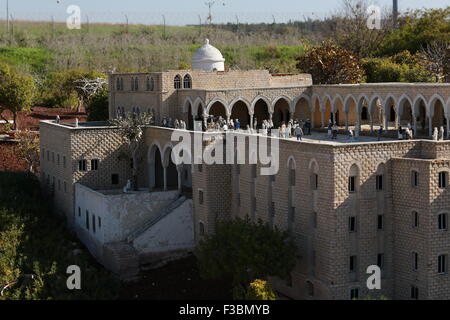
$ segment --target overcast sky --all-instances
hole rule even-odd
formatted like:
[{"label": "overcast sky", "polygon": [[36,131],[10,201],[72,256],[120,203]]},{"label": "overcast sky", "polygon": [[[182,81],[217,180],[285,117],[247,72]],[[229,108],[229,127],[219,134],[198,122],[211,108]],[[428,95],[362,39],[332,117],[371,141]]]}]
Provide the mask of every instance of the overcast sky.
[{"label": "overcast sky", "polygon": [[[205,3],[212,0],[59,0],[28,0],[9,0],[10,13],[18,20],[51,20],[52,15],[56,21],[65,21],[68,16],[66,10],[69,5],[76,5],[80,7],[83,21],[88,16],[91,22],[100,22],[121,23],[125,22],[125,13],[131,23],[161,24],[163,13],[166,17],[167,23],[173,25],[197,24],[200,18],[204,22],[208,14],[208,9]],[[307,17],[323,17],[328,15],[339,7],[342,0],[223,0],[215,2],[212,8],[214,22],[234,22],[238,19],[242,22],[272,22],[274,18],[276,22],[285,22],[291,20],[302,20]],[[409,8],[436,7],[445,7],[449,5],[449,0],[399,0],[399,6],[402,11]],[[375,0],[374,3],[383,7],[392,6],[392,0]],[[6,0],[0,0],[0,13],[1,17],[6,17]]]}]

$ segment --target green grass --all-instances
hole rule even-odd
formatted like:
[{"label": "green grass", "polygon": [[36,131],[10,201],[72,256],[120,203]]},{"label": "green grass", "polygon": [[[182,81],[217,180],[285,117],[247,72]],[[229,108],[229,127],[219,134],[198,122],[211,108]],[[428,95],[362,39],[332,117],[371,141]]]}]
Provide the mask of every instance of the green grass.
[{"label": "green grass", "polygon": [[5,62],[20,69],[27,69],[34,73],[41,73],[46,71],[51,66],[53,54],[49,50],[42,48],[31,48],[9,47],[0,47],[0,59]]}]

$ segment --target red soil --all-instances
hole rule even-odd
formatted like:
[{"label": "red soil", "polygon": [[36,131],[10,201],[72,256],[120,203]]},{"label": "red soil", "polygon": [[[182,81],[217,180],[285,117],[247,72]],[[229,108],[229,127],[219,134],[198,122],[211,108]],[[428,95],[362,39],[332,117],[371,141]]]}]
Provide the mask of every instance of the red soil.
[{"label": "red soil", "polygon": [[[33,107],[31,112],[19,112],[17,122],[20,130],[27,130],[39,131],[39,121],[46,120],[52,120],[56,119],[56,116],[59,115],[62,122],[71,122],[75,121],[75,118],[78,118],[79,122],[84,122],[87,120],[87,116],[85,112],[78,113],[76,110],[56,108]],[[8,112],[4,112],[4,115],[7,119],[12,120],[12,115]],[[2,131],[2,127],[0,124],[0,132]]]}]

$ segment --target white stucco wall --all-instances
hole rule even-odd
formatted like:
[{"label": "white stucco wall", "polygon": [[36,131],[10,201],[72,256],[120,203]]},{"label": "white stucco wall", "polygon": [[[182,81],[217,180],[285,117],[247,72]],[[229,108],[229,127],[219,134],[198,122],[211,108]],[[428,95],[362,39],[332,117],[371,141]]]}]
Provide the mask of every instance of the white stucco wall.
[{"label": "white stucco wall", "polygon": [[[137,229],[144,223],[158,216],[163,209],[178,198],[178,191],[148,193],[150,192],[141,192],[130,194],[124,194],[119,191],[109,192],[96,191],[84,186],[80,184],[76,184],[75,189],[75,221],[76,227],[89,233],[91,237],[103,244],[107,243],[124,241],[128,235]],[[92,215],[95,215],[96,224],[96,233],[93,232],[92,223]],[[89,210],[89,230],[86,229],[86,210]],[[98,224],[98,217],[101,217],[101,228]],[[81,211],[81,216],[78,215],[78,207]]]},{"label": "white stucco wall", "polygon": [[132,243],[139,253],[157,253],[182,249],[189,249],[195,247],[194,236],[193,211],[192,206],[192,200],[186,200],[183,204],[165,217],[145,232]]}]

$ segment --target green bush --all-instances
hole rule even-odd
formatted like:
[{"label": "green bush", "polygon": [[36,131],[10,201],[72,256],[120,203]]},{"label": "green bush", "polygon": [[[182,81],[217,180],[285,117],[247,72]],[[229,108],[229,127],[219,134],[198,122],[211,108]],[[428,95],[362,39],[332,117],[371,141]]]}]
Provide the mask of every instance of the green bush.
[{"label": "green bush", "polygon": [[108,90],[103,90],[96,94],[92,99],[88,105],[86,109],[87,113],[87,121],[107,121],[109,118],[109,111],[108,109],[109,105],[108,101],[109,99]]},{"label": "green bush", "polygon": [[250,284],[245,295],[245,300],[277,300],[277,296],[275,292],[271,286],[267,281],[261,280],[256,280],[251,283]]},{"label": "green bush", "polygon": [[296,263],[296,247],[288,233],[282,232],[260,222],[256,224],[240,219],[227,222],[219,222],[216,227],[216,232],[200,243],[197,249],[197,254],[200,272],[203,277],[208,279],[231,278],[235,288],[246,288],[249,283],[255,279],[265,279],[271,276],[287,279]]},{"label": "green bush", "polygon": [[[34,175],[27,173],[0,173],[0,290],[8,284],[12,286],[4,290],[4,295],[0,296],[0,300],[23,299],[29,300],[42,299],[72,300],[81,299],[111,299],[117,297],[119,282],[112,275],[95,262],[79,242],[70,236],[61,218],[51,212],[50,201],[41,194],[39,182]],[[82,273],[81,290],[69,291],[66,285],[67,277],[66,270],[69,265],[78,265]],[[25,275],[34,275],[34,279],[27,284],[22,281]]]},{"label": "green bush", "polygon": [[363,60],[362,65],[366,75],[366,82],[370,83],[389,82],[434,82],[435,80],[432,74],[427,69],[427,62],[425,58],[418,54],[413,55],[406,51],[387,58],[375,58]]}]

